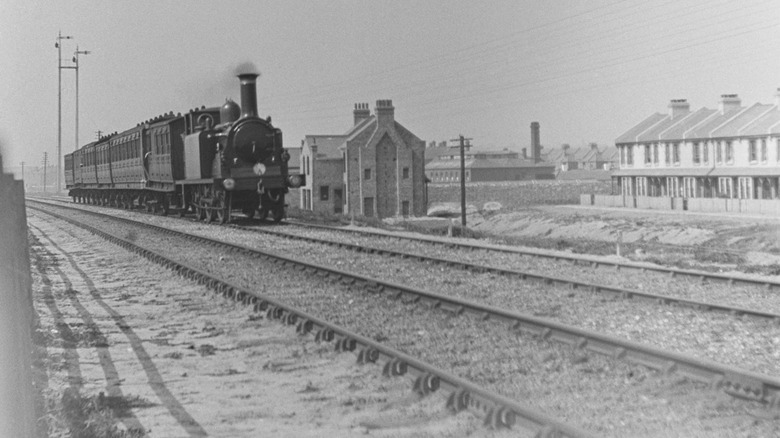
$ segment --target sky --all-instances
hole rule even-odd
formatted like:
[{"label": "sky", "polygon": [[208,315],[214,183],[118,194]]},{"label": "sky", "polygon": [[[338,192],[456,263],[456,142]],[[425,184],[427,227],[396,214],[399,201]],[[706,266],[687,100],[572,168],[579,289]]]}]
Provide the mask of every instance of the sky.
[{"label": "sky", "polygon": [[[40,167],[45,151],[54,163],[58,144],[58,32],[74,38],[62,40],[62,66],[71,66],[74,50],[91,51],[79,57],[79,147],[94,139],[97,132],[122,131],[164,112],[184,112],[196,106],[219,106],[229,97],[240,102],[236,67],[250,63],[261,75],[257,83],[259,115],[269,116],[283,132],[286,147],[298,146],[306,135],[344,134],[352,125],[354,103],[369,103],[372,113],[378,99],[392,99],[397,121],[426,142],[469,137],[477,149],[509,149],[519,151],[530,144],[530,123],[539,122],[544,148],[590,144],[613,145],[615,138],[654,112],[666,113],[670,99],[688,99],[692,109],[717,107],[720,94],[739,94],[744,105],[774,102],[780,82],[780,2],[773,0],[547,0],[494,0],[483,2],[456,0],[198,1],[1,0],[0,5],[0,148],[6,170],[16,170],[20,162]],[[75,149],[76,70],[64,69],[62,73],[62,155]]]}]

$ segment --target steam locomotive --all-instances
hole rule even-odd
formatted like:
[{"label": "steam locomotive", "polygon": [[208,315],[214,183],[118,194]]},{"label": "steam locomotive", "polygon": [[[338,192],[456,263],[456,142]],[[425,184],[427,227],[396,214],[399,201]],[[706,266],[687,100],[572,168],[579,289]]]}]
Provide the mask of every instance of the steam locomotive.
[{"label": "steam locomotive", "polygon": [[138,207],[165,215],[174,210],[181,216],[193,212],[199,220],[229,222],[233,211],[240,211],[250,218],[257,214],[263,220],[270,215],[273,221],[279,222],[285,215],[285,196],[289,188],[296,188],[305,184],[304,174],[289,174],[287,163],[291,156],[283,149],[282,131],[272,125],[270,117],[263,119],[257,115],[256,73],[240,74],[241,107],[229,98],[222,107],[193,109],[183,115],[164,114],[125,131],[104,136],[65,156],[65,184],[74,202],[107,205],[129,209]]}]

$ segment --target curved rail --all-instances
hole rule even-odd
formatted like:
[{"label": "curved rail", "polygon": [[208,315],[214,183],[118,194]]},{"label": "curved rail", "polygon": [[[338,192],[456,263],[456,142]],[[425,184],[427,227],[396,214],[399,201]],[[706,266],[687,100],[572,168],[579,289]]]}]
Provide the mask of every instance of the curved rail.
[{"label": "curved rail", "polygon": [[[359,285],[374,293],[387,293],[396,298],[407,296],[415,303],[426,303],[433,308],[437,308],[459,315],[467,312],[474,314],[483,320],[502,322],[508,325],[511,329],[529,333],[569,345],[575,348],[589,351],[634,363],[665,373],[678,373],[693,380],[710,384],[714,388],[718,388],[735,397],[763,402],[777,409],[780,405],[780,379],[743,369],[684,354],[667,351],[608,335],[536,317],[489,306],[359,274],[315,263],[294,259],[283,255],[205,237],[192,235],[154,225],[146,224],[123,218],[110,217],[116,220],[141,226],[241,252],[303,270],[309,270],[342,282],[346,285]],[[100,213],[66,206],[58,206],[99,216],[107,216]]]}]

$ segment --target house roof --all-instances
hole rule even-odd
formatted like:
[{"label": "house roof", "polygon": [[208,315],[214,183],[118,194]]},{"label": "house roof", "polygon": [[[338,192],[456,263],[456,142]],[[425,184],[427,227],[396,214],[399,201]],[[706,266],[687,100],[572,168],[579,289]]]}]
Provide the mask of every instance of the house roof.
[{"label": "house roof", "polygon": [[644,132],[668,116],[659,113],[655,113],[643,120],[620,136],[615,141],[616,144],[625,143],[633,143],[638,141],[637,137]]},{"label": "house roof", "polygon": [[617,138],[615,144],[630,143],[651,142],[661,140],[703,139],[746,136],[765,135],[780,133],[780,109],[777,104],[765,104],[757,103],[749,107],[734,106],[718,109],[701,108],[695,111],[674,118],[670,115],[656,113],[649,116]]},{"label": "house roof", "polygon": [[773,108],[757,118],[753,121],[742,128],[739,134],[747,136],[752,135],[761,135],[776,134],[780,133],[780,109],[778,106],[774,106]]},{"label": "house roof", "polygon": [[317,158],[339,158],[343,155],[339,149],[339,147],[345,142],[346,136],[340,135],[307,135],[305,138],[305,144],[310,147],[313,146],[317,146]]},{"label": "house roof", "polygon": [[705,108],[700,108],[700,109],[691,113],[686,117],[679,121],[662,132],[660,132],[657,140],[669,140],[686,138],[685,132],[692,128],[715,114],[718,111]]}]

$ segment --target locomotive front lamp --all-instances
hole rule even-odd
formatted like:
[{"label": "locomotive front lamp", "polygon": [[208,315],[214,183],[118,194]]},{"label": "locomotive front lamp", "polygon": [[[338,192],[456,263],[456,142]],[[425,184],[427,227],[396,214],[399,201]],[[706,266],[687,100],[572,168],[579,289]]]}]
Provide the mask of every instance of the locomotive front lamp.
[{"label": "locomotive front lamp", "polygon": [[263,175],[266,171],[266,166],[262,163],[257,163],[253,166],[253,170],[255,174],[259,175]]},{"label": "locomotive front lamp", "polygon": [[226,190],[233,190],[235,187],[235,180],[232,178],[228,178],[224,180],[223,181],[223,185]]}]

